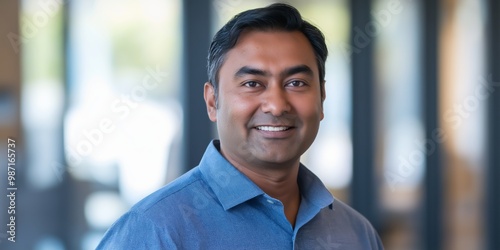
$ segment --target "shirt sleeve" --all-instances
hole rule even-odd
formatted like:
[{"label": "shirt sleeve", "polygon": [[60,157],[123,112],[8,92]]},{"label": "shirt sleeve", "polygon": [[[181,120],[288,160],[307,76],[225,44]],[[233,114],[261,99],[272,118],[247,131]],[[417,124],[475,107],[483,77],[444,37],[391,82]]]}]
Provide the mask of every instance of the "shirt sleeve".
[{"label": "shirt sleeve", "polygon": [[108,230],[99,244],[96,249],[99,250],[112,250],[135,249],[139,250],[144,249],[177,249],[168,235],[164,232],[150,219],[136,212],[128,212],[112,225]]}]

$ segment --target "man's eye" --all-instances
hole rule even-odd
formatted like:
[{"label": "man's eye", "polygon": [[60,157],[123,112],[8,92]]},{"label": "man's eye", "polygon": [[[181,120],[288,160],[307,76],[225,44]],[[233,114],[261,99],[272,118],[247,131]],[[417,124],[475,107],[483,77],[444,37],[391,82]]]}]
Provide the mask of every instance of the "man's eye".
[{"label": "man's eye", "polygon": [[244,86],[248,87],[253,88],[260,86],[261,85],[257,82],[253,81],[247,81],[249,82],[245,82],[244,85]]},{"label": "man's eye", "polygon": [[286,85],[288,86],[297,87],[301,87],[305,85],[306,84],[302,81],[295,80],[290,82]]}]

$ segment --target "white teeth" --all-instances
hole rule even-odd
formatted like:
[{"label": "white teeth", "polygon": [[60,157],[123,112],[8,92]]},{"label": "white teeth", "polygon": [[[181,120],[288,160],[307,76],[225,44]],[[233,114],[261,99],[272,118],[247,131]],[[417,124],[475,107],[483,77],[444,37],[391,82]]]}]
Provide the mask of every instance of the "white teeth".
[{"label": "white teeth", "polygon": [[287,130],[290,127],[280,127],[264,126],[258,126],[257,129],[264,131],[270,131],[274,132]]}]

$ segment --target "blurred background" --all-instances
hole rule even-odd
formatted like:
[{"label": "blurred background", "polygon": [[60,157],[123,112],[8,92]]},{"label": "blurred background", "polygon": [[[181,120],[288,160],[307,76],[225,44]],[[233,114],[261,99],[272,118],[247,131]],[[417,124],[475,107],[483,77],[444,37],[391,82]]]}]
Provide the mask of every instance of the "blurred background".
[{"label": "blurred background", "polygon": [[[208,119],[202,96],[208,46],[215,32],[234,15],[246,9],[265,6],[277,1],[267,0],[246,1],[240,0],[12,0],[0,2],[0,150],[2,194],[0,200],[0,249],[33,249],[37,250],[94,249],[107,228],[137,201],[197,165],[209,141],[217,136],[214,126]],[[325,117],[315,142],[301,160],[323,180],[335,197],[348,203],[367,217],[377,229],[387,249],[500,249],[500,170],[500,3],[495,0],[291,0],[286,1],[299,9],[304,17],[324,32],[330,53],[326,66],[326,86]],[[16,244],[7,240],[8,206],[7,189],[7,137],[16,140]]]}]

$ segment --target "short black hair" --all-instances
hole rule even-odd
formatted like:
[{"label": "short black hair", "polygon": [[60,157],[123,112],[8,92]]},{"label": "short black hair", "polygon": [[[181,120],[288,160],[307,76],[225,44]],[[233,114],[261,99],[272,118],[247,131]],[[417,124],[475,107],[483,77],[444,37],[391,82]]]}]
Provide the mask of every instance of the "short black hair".
[{"label": "short black hair", "polygon": [[247,29],[267,31],[265,30],[291,31],[299,31],[304,34],[312,46],[314,51],[319,71],[320,85],[324,84],[325,72],[325,63],[328,53],[324,36],[318,28],[303,19],[301,15],[297,9],[287,4],[280,3],[276,3],[266,7],[248,10],[236,15],[215,34],[209,49],[207,70],[209,81],[214,86],[216,98],[218,90],[218,73],[224,62],[226,53],[234,47],[242,31]]}]

